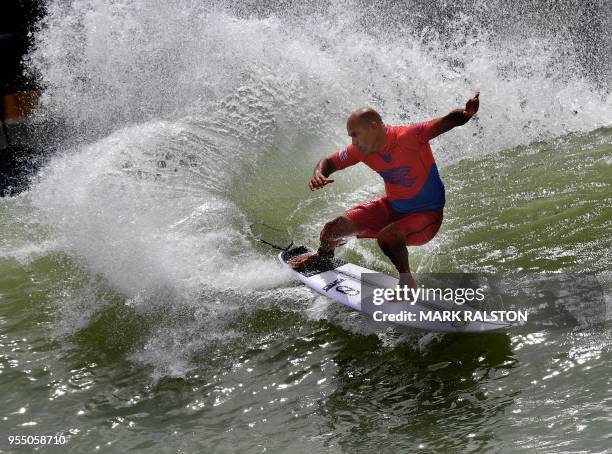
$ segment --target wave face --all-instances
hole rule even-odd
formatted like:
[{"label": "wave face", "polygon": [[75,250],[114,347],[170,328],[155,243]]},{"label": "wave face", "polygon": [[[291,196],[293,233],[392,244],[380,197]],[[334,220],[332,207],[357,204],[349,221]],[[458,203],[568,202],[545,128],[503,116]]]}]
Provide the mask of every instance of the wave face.
[{"label": "wave face", "polygon": [[[44,91],[45,114],[58,116],[80,136],[107,133],[128,124],[193,115],[201,119],[214,118],[225,124],[234,122],[260,140],[273,131],[240,115],[267,110],[270,121],[283,119],[296,129],[317,128],[324,124],[342,135],[344,116],[361,103],[379,108],[389,123],[439,116],[458,106],[476,89],[482,90],[483,108],[479,120],[483,134],[460,133],[452,144],[462,152],[506,148],[538,139],[610,124],[610,45],[606,25],[609,21],[602,2],[538,2],[524,0],[510,7],[503,2],[423,2],[382,4],[369,2],[285,2],[266,6],[266,2],[190,3],[176,1],[80,1],[48,3],[46,19],[36,37],[36,48],[30,56],[30,68],[39,73]],[[221,101],[238,103],[244,110],[227,112]]]}]

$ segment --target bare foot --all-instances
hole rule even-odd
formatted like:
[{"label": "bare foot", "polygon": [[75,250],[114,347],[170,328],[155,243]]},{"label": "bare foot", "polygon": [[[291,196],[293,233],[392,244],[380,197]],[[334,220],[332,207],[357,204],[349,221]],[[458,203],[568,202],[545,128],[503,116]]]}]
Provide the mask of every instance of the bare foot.
[{"label": "bare foot", "polygon": [[412,273],[401,273],[400,276],[398,285],[401,287],[408,286],[408,287],[416,289],[417,287],[416,281],[414,279],[411,274]]},{"label": "bare foot", "polygon": [[311,266],[315,266],[329,259],[320,257],[317,252],[309,252],[304,254],[297,256],[293,258],[287,262],[289,266],[293,269],[297,269]]}]

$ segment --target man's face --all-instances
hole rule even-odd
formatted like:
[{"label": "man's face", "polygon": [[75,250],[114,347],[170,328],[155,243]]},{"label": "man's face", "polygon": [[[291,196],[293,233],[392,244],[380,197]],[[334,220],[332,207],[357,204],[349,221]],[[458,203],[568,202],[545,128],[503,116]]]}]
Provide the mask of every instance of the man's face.
[{"label": "man's face", "polygon": [[378,128],[376,127],[376,123],[367,123],[358,119],[350,119],[347,123],[347,130],[348,134],[352,139],[352,144],[357,147],[362,154],[366,155],[375,151],[374,146],[376,142]]}]

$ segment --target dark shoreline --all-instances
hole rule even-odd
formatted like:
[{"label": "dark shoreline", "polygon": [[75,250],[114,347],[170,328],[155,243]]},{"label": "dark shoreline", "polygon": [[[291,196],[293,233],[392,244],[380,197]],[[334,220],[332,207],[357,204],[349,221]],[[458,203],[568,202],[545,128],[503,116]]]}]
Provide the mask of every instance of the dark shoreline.
[{"label": "dark shoreline", "polygon": [[30,126],[29,116],[37,101],[38,95],[36,78],[25,69],[23,60],[32,45],[32,38],[36,25],[44,13],[44,3],[36,0],[7,1],[2,7],[2,15],[0,19],[0,119],[1,123],[0,140],[0,196],[9,196],[14,195],[26,189],[32,176],[43,161],[44,155],[34,143],[34,131]]}]

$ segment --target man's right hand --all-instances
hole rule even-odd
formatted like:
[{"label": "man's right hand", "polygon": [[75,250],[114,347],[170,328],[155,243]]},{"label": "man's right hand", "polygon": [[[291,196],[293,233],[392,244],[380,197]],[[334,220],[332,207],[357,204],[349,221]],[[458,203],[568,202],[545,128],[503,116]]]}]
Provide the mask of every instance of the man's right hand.
[{"label": "man's right hand", "polygon": [[334,180],[328,178],[320,172],[319,171],[314,174],[309,183],[309,187],[311,191],[313,191],[320,188],[325,186],[326,185],[334,182]]}]

